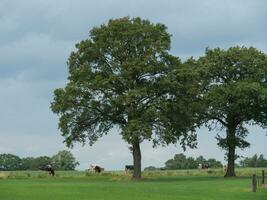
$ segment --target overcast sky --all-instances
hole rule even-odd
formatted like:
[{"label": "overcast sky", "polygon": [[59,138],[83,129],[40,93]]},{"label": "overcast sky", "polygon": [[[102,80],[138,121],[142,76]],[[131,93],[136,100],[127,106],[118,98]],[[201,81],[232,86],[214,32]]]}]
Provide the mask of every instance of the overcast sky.
[{"label": "overcast sky", "polygon": [[[190,57],[202,55],[206,47],[218,47],[227,48],[234,45],[254,46],[267,54],[267,0],[204,0],[200,1],[192,0],[74,0],[0,0],[0,137],[0,153],[10,153],[22,156],[29,156],[54,155],[58,150],[66,149],[57,127],[58,118],[49,109],[55,88],[62,87],[66,84],[67,74],[67,59],[77,42],[88,37],[88,33],[91,28],[105,23],[111,18],[117,18],[127,16],[134,17],[138,16],[156,23],[164,23],[172,35],[172,47],[171,52],[183,59]],[[102,138],[92,147],[77,145],[71,150],[81,164],[79,169],[84,169],[92,163],[97,163],[108,169],[122,169],[124,165],[132,163],[132,158],[126,143],[122,141],[115,129],[109,135]],[[223,161],[224,157],[224,152],[216,146],[215,133],[209,133],[207,129],[203,128],[198,130],[199,144],[197,150],[188,150],[185,154],[196,157],[201,154],[208,158],[213,157]],[[177,153],[183,152],[179,146],[160,147],[154,150],[149,143],[145,142],[141,145],[143,156],[143,167],[150,165],[163,166],[165,161]],[[263,153],[267,158],[267,152],[265,131],[257,127],[250,127],[251,135],[247,138],[251,143],[251,147],[239,153],[244,156]]]}]

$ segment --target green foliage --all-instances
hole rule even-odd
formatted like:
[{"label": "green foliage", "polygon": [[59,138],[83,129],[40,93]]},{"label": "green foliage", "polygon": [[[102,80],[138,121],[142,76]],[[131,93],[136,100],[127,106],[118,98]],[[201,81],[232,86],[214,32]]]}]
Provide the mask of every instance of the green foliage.
[{"label": "green foliage", "polygon": [[247,157],[242,160],[240,160],[240,166],[245,167],[254,167],[252,168],[259,167],[267,167],[267,160],[265,159],[264,158],[263,154],[259,154],[261,155],[259,156],[258,157],[256,153],[254,156],[250,158],[248,157]]},{"label": "green foliage", "polygon": [[221,162],[216,160],[217,159],[211,158],[207,160],[208,167],[209,165],[211,169],[212,168],[219,168],[223,167],[222,163]]},{"label": "green foliage", "polygon": [[222,167],[222,163],[221,162],[216,160],[217,159],[210,159],[206,160],[203,156],[200,156],[195,159],[191,157],[189,157],[187,158],[184,154],[180,153],[181,154],[176,154],[173,159],[171,159],[165,162],[165,168],[168,169],[194,169],[198,168],[198,165],[201,164],[204,166],[208,166],[210,168],[220,168]]},{"label": "green foliage", "polygon": [[219,48],[206,50],[206,54],[198,60],[199,70],[200,76],[202,77],[201,84],[202,85],[201,96],[203,100],[203,107],[207,107],[204,110],[202,123],[206,124],[211,130],[216,129],[222,130],[226,129],[226,136],[222,135],[217,135],[218,143],[219,146],[227,151],[228,163],[228,169],[233,169],[229,166],[234,166],[234,160],[238,157],[235,154],[235,148],[238,147],[243,149],[249,146],[249,144],[245,139],[248,133],[248,131],[245,125],[251,125],[255,124],[264,128],[267,124],[267,55],[254,48],[238,47],[238,46],[224,50]]},{"label": "green foliage", "polygon": [[10,154],[0,154],[0,170],[38,170],[38,167],[41,166],[49,164],[51,164],[51,158],[47,156],[43,156],[35,158],[31,157],[21,158],[18,156]]},{"label": "green foliage", "polygon": [[187,146],[195,147],[196,136],[193,132],[195,123],[193,108],[189,106],[196,95],[190,83],[195,75],[186,69],[186,65],[182,65],[179,59],[169,54],[170,44],[170,37],[164,24],[154,24],[145,19],[124,17],[125,18],[109,20],[108,24],[93,28],[90,32],[89,38],[80,42],[76,46],[76,51],[72,52],[68,60],[69,74],[67,86],[54,90],[54,99],[51,105],[52,111],[59,115],[59,126],[67,146],[72,147],[75,142],[94,144],[99,138],[106,134],[114,127],[118,128],[123,139],[129,144],[133,154],[135,172],[141,173],[141,160],[140,143],[144,140],[150,140],[155,145],[163,145],[180,142],[183,147]]},{"label": "green foliage", "polygon": [[36,169],[34,165],[35,158],[33,157],[27,157],[25,158],[21,158],[21,164],[22,162],[21,166],[21,170],[32,170]]},{"label": "green foliage", "polygon": [[144,171],[153,171],[159,169],[153,166],[149,166],[147,167],[146,168],[145,166]]},{"label": "green foliage", "polygon": [[0,154],[0,170],[6,171],[13,170],[19,170],[21,167],[21,160],[18,156],[11,154]]},{"label": "green foliage", "polygon": [[267,167],[267,160],[265,159],[264,158],[263,154],[261,154],[257,159],[256,163],[256,167]]},{"label": "green foliage", "polygon": [[52,163],[52,159],[50,157],[46,156],[39,156],[41,157],[34,158],[33,162],[31,166],[33,170],[39,170],[37,169],[41,166],[45,166],[48,165]]},{"label": "green foliage", "polygon": [[57,170],[74,170],[77,165],[79,165],[79,164],[75,159],[75,158],[70,151],[65,150],[61,150],[63,151],[60,151],[55,155],[51,158],[52,164],[53,162],[53,167]]},{"label": "green foliage", "polygon": [[[204,99],[207,107],[206,116],[206,122],[215,121],[222,127],[219,128],[234,128],[236,136],[231,142],[236,146],[242,148],[249,146],[249,143],[244,140],[244,139],[248,132],[244,125],[253,123],[265,127],[267,120],[266,115],[267,109],[267,89],[266,85],[267,65],[267,56],[263,53],[254,48],[238,47],[233,47],[227,50],[218,49],[207,49],[204,57],[200,58],[199,62],[202,67],[204,79],[203,80],[204,85],[203,89]],[[227,149],[229,140],[218,135],[219,144],[221,147]],[[208,124],[207,125],[212,129],[212,125]]]},{"label": "green foliage", "polygon": [[170,40],[169,35],[165,31],[166,27],[163,25],[154,25],[147,21],[143,21],[138,18],[131,19],[125,18],[115,20],[110,20],[108,24],[91,30],[89,39],[82,41],[76,45],[77,51],[72,53],[69,59],[69,82],[65,88],[55,90],[55,97],[52,106],[52,110],[61,116],[59,126],[66,140],[67,145],[69,146],[75,141],[84,143],[87,137],[91,145],[100,137],[105,134],[115,125],[119,126],[122,131],[123,138],[130,143],[132,139],[138,137],[143,138],[150,138],[152,134],[152,124],[156,115],[155,102],[157,95],[154,89],[161,77],[161,73],[165,73],[166,69],[164,60],[166,52],[170,46],[169,42]]},{"label": "green foliage", "polygon": [[139,18],[122,18],[120,19],[110,20],[108,24],[93,28],[90,32],[90,37],[82,41],[76,45],[77,50],[71,53],[68,64],[69,66],[69,81],[64,89],[56,89],[54,93],[54,100],[51,105],[52,110],[60,116],[59,127],[65,139],[66,144],[70,146],[75,142],[80,142],[85,143],[88,139],[90,146],[100,137],[107,133],[112,127],[116,126],[120,128],[123,139],[130,144],[135,140],[142,141],[145,139],[151,140],[156,144],[174,143],[183,136],[185,138],[183,141],[196,139],[192,137],[187,137],[188,128],[191,124],[190,118],[186,118],[187,115],[183,115],[179,121],[176,117],[174,121],[181,123],[174,129],[171,125],[174,123],[169,123],[171,116],[162,115],[163,112],[167,113],[174,108],[177,116],[181,108],[181,115],[186,114],[185,103],[186,101],[181,94],[181,99],[178,99],[180,104],[173,105],[169,93],[172,85],[179,86],[175,88],[176,93],[184,90],[183,86],[179,80],[173,81],[167,76],[172,74],[172,69],[181,66],[180,61],[167,53],[170,47],[170,36],[166,31],[166,27],[162,24],[153,24],[146,20],[142,20]]},{"label": "green foliage", "polygon": [[207,161],[206,160],[203,156],[200,156],[196,158],[196,162],[200,164],[206,164]]},{"label": "green foliage", "polygon": [[77,165],[79,165],[79,164],[71,153],[70,151],[62,150],[64,151],[60,151],[55,155],[51,157],[46,156],[42,156],[34,158],[35,157],[29,157],[21,158],[18,156],[10,154],[0,154],[0,171],[2,170],[6,171],[19,170],[39,170],[39,166],[51,165],[57,170],[74,170]]}]

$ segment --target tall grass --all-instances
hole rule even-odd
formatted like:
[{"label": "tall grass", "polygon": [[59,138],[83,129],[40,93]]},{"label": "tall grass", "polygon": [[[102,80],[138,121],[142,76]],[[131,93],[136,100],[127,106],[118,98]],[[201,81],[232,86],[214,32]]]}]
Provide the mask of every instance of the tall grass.
[{"label": "tall grass", "polygon": [[[195,170],[166,170],[162,171],[158,170],[152,171],[145,171],[141,173],[144,179],[151,178],[163,177],[178,176],[214,176],[218,177],[220,176],[224,176],[224,169],[211,169],[199,170],[193,169]],[[105,171],[99,174],[91,172],[85,171],[56,171],[55,177],[66,178],[80,178],[85,177],[83,178],[102,177],[108,177],[112,179],[117,180],[115,179],[122,180],[120,179],[126,180],[131,178],[131,172],[126,173],[125,171]],[[42,171],[0,171],[0,179],[15,179],[38,178],[48,178],[52,177],[46,172]],[[257,176],[261,176],[261,171],[264,170],[267,172],[267,168],[237,168],[236,171],[237,176],[244,177],[248,177],[255,173]]]}]

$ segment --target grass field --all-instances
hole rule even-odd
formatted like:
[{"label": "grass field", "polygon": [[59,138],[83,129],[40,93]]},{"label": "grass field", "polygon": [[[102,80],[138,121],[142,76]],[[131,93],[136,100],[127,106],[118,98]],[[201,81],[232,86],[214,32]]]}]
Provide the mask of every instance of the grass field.
[{"label": "grass field", "polygon": [[[40,172],[0,172],[0,200],[79,200],[123,200],[127,199],[132,200],[213,200],[267,200],[267,189],[259,188],[256,193],[251,193],[251,180],[250,176],[256,169],[243,169],[238,171],[239,177],[237,178],[226,179],[221,177],[222,171],[220,170],[201,171],[195,170],[186,170],[151,172],[144,172],[142,181],[136,182],[130,180],[130,174],[127,175],[123,172],[106,172],[101,175],[87,174],[84,172],[57,172],[57,177],[49,177],[46,173]],[[260,174],[260,169],[258,169],[256,174]]]}]

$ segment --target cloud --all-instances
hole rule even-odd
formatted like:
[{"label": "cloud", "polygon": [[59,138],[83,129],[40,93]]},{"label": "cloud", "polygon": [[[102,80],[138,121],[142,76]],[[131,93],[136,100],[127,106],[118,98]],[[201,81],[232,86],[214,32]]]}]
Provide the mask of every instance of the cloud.
[{"label": "cloud", "polygon": [[29,76],[28,79],[38,79],[47,80],[52,78],[59,79],[66,78],[67,67],[66,66],[67,58],[70,53],[73,49],[73,44],[68,42],[62,41],[54,41],[49,35],[39,34],[41,35],[29,34],[24,37],[23,39],[16,41],[0,46],[0,62],[2,67],[0,69],[0,77],[12,76],[17,75],[24,74],[24,76]]},{"label": "cloud", "polygon": [[[241,45],[254,46],[267,53],[267,42],[266,35],[267,29],[266,14],[267,1],[263,0],[227,0],[223,1],[215,0],[196,1],[192,0],[168,0],[164,1],[156,0],[100,0],[96,1],[80,0],[75,1],[69,0],[30,0],[24,1],[0,0],[0,22],[1,26],[0,37],[0,136],[0,153],[9,152],[24,156],[52,155],[57,151],[65,147],[57,127],[58,118],[49,109],[53,96],[53,89],[64,86],[67,80],[67,58],[77,42],[88,37],[90,28],[107,22],[109,19],[127,16],[134,17],[139,16],[155,23],[163,23],[167,25],[169,31],[172,35],[172,53],[184,59],[190,56],[198,56],[203,54],[206,47],[218,47],[227,48],[234,45]],[[132,163],[132,158],[126,144],[116,132],[112,131],[110,135],[104,137],[92,147],[76,145],[72,151],[81,163],[80,169],[84,169],[91,163],[98,163],[109,169],[122,169],[124,164]],[[182,152],[181,148],[173,146],[162,148],[153,149],[148,141],[142,144],[143,160],[143,167],[150,165],[163,166],[165,161],[176,153]],[[215,157],[223,161],[224,153],[217,147],[215,138],[204,129],[200,129],[199,134],[199,148],[195,150],[188,150],[186,154],[194,157],[201,154],[207,157]],[[253,127],[248,139],[252,144],[251,148],[241,153],[251,155],[257,152],[267,154],[264,142],[266,139],[261,129]]]},{"label": "cloud", "polygon": [[173,0],[165,1],[149,1],[135,0],[125,1],[121,0],[95,1],[87,1],[83,0],[77,1],[64,0],[51,1],[53,0],[17,1],[1,1],[0,7],[1,9],[0,21],[2,28],[0,34],[0,60],[1,68],[0,74],[11,75],[13,71],[20,72],[34,66],[33,72],[37,73],[41,71],[50,76],[52,72],[58,76],[64,69],[69,52],[74,49],[74,44],[87,37],[91,28],[107,22],[111,18],[116,18],[126,16],[138,16],[149,19],[153,22],[166,24],[169,28],[169,32],[173,35],[172,40],[172,52],[183,58],[201,55],[206,47],[228,47],[232,45],[253,45],[265,51],[267,51],[265,34],[267,30],[267,25],[263,19],[267,16],[265,10],[267,2],[263,0],[251,1],[247,0],[243,1],[225,1],[209,0],[196,2],[191,0],[187,1],[177,1]]},{"label": "cloud", "polygon": [[59,81],[53,81],[49,80],[45,81],[33,81],[25,80],[23,74],[13,78],[0,79],[0,103],[1,107],[0,118],[0,134],[9,133],[14,135],[14,140],[16,135],[24,134],[35,135],[46,135],[57,130],[56,120],[56,116],[51,113],[50,106],[50,101],[51,103],[53,93],[52,92],[55,87],[59,87],[63,85],[63,82]]}]

